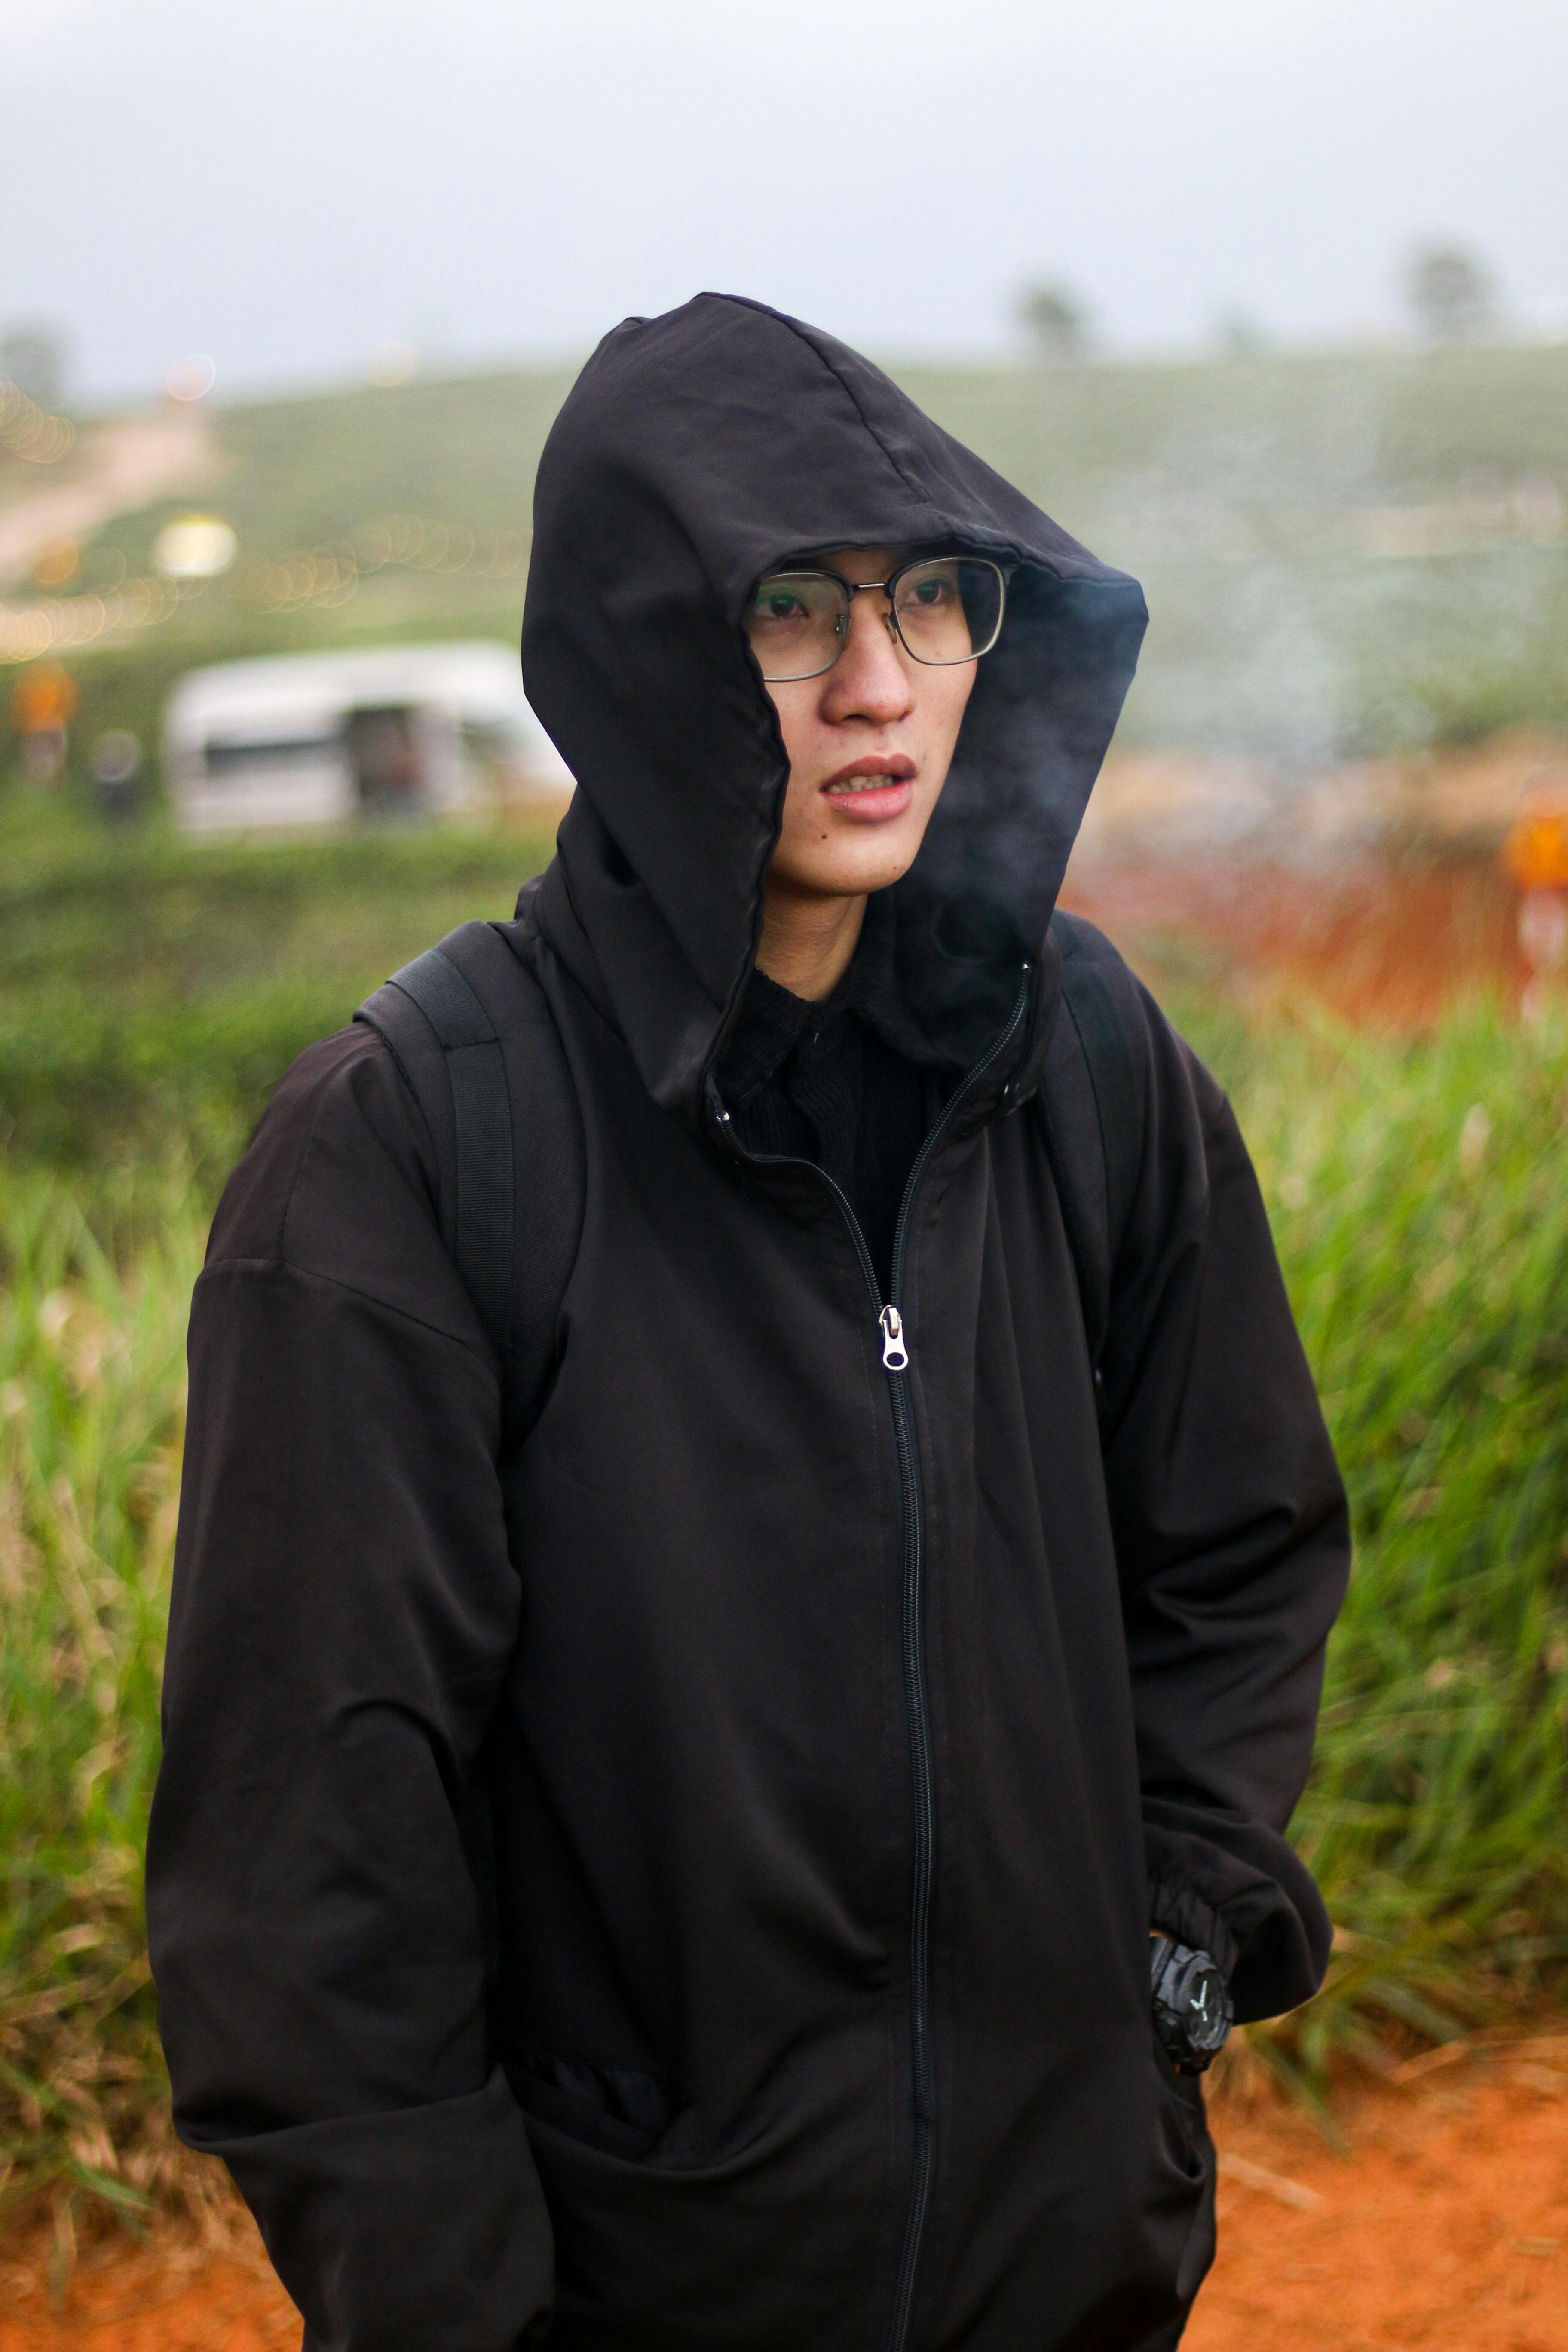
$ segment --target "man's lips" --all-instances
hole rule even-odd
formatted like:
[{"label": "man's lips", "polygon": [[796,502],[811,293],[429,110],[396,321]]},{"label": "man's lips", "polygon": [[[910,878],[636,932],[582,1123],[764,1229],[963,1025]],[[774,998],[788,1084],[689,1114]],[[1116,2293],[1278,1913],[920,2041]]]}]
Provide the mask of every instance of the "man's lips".
[{"label": "man's lips", "polygon": [[821,789],[829,793],[840,788],[866,788],[869,780],[910,781],[917,772],[915,761],[906,754],[868,754],[846,765],[827,779]]},{"label": "man's lips", "polygon": [[868,820],[883,819],[901,814],[911,800],[916,764],[907,754],[868,754],[845,766],[826,781],[820,790],[848,815]]}]

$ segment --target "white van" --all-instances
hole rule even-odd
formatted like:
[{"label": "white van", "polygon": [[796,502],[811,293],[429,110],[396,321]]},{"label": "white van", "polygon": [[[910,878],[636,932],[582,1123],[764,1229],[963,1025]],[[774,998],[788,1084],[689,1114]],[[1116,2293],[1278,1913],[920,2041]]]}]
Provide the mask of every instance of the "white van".
[{"label": "white van", "polygon": [[558,797],[571,790],[571,777],[525,699],[516,650],[492,642],[406,646],[271,657],[216,666],[186,674],[171,692],[164,720],[163,765],[178,819],[193,830],[339,824],[356,816],[412,817],[482,803],[487,795]]}]

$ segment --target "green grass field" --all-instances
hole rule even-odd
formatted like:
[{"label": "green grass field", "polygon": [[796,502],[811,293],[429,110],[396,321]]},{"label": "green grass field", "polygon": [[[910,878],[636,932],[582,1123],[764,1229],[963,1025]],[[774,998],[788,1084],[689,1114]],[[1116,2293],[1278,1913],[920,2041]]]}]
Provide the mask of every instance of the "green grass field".
[{"label": "green grass field", "polygon": [[510,917],[521,881],[550,854],[549,828],[493,825],[286,841],[192,842],[157,824],[115,839],[62,808],[40,812],[0,800],[0,1139],[30,1155],[100,1166],[105,1156],[131,1164],[174,1135],[190,1139],[206,1164],[231,1153],[244,1125],[299,1050],[349,1019],[356,1003],[402,962],[469,915]]},{"label": "green grass field", "polygon": [[[155,1709],[182,1437],[184,1319],[216,1188],[275,1076],[307,1038],[335,1025],[395,964],[464,915],[500,913],[547,845],[537,835],[455,832],[270,846],[186,845],[155,833],[112,853],[68,818],[13,818],[0,838],[0,1112],[10,1138],[0,1169],[0,2203],[38,2192],[134,2204],[176,2180],[142,1941],[140,1858],[158,1748]],[[1220,994],[1177,985],[1177,1014],[1233,1091],[1257,1155],[1296,1307],[1351,1486],[1359,1554],[1350,1602],[1334,1640],[1317,1768],[1294,1832],[1324,1885],[1341,1937],[1328,1990],[1297,2018],[1252,2037],[1263,2059],[1311,2093],[1338,2056],[1430,2036],[1562,1994],[1568,1926],[1568,1200],[1562,1175],[1568,1027],[1521,1032],[1477,1005],[1415,1043],[1347,1033],[1309,1017],[1251,1023]]]},{"label": "green grass field", "polygon": [[[929,410],[1102,554],[1144,581],[1153,615],[1143,663],[1122,727],[1126,743],[1240,750],[1289,764],[1478,736],[1511,724],[1568,725],[1568,346],[1301,354],[1064,369],[894,370]],[[192,503],[213,506],[236,525],[242,562],[137,639],[71,657],[84,696],[79,743],[123,724],[154,745],[168,684],[195,663],[307,646],[470,634],[516,642],[523,575],[458,562],[464,534],[514,533],[528,541],[533,469],[571,372],[556,370],[342,391],[220,411],[215,420],[222,474],[208,490],[109,521],[85,553],[79,587],[145,569],[161,523]],[[323,547],[368,546],[386,516],[413,516],[433,529],[421,551],[266,611],[255,600],[255,565]]]}]

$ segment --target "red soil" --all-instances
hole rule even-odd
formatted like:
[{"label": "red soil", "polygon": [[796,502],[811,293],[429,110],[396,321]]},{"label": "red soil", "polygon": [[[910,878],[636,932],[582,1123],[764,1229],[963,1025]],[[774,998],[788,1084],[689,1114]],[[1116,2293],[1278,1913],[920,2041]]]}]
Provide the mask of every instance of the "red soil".
[{"label": "red soil", "polygon": [[1273,2108],[1217,2111],[1215,2134],[1221,2151],[1218,2259],[1184,2340],[1185,2352],[1375,2352],[1445,2347],[1445,2352],[1564,2352],[1568,2345],[1568,2034],[1511,2053],[1506,2061],[1447,2068],[1403,2089],[1384,2087],[1342,2102],[1339,2116],[1352,2147],[1347,2156],[1333,2155],[1301,2117]]},{"label": "red soil", "polygon": [[[1185,2339],[1186,2352],[1568,2352],[1568,2033],[1431,2069],[1409,2081],[1344,2096],[1339,2109],[1350,2152],[1332,2154],[1306,2117],[1268,2099],[1220,2098],[1213,2120],[1221,2155],[1219,2257]],[[86,2253],[59,2302],[50,2302],[45,2249],[0,2273],[0,2352],[276,2352],[298,2343],[300,2322],[253,2241],[237,2231],[226,2252],[206,2252],[169,2240],[146,2251],[119,2240]]]},{"label": "red soil", "polygon": [[1321,869],[1243,863],[1216,853],[1213,857],[1074,865],[1062,901],[1097,922],[1121,944],[1163,963],[1162,945],[1184,942],[1204,967],[1233,973],[1254,999],[1268,1000],[1304,987],[1349,1019],[1415,1029],[1430,1023],[1455,997],[1484,988],[1516,1006],[1526,975],[1517,945],[1519,896],[1490,857],[1361,862]]}]

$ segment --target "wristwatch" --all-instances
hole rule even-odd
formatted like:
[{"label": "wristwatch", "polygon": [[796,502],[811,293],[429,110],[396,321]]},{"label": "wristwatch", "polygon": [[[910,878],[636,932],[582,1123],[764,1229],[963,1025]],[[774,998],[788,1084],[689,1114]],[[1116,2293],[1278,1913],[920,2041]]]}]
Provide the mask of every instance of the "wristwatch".
[{"label": "wristwatch", "polygon": [[1179,2072],[1197,2074],[1207,2069],[1225,2044],[1234,2021],[1234,2010],[1223,1974],[1209,1954],[1157,1934],[1151,1940],[1151,1979],[1153,2021],[1157,2034]]}]

